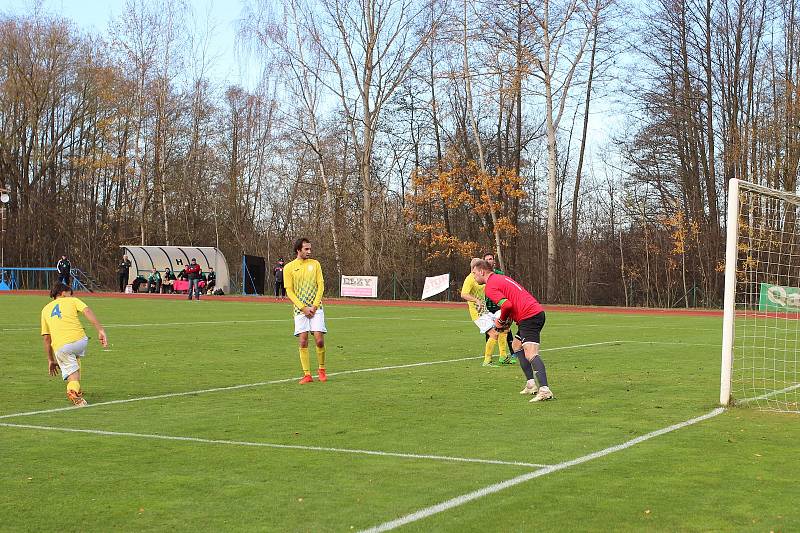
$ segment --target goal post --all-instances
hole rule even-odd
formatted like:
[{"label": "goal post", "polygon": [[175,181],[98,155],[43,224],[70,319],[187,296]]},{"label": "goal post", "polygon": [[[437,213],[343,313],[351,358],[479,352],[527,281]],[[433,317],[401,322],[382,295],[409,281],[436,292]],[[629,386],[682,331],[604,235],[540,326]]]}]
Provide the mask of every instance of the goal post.
[{"label": "goal post", "polygon": [[729,179],[727,230],[726,241],[725,274],[723,313],[722,355],[721,372],[720,403],[725,406],[731,405],[731,387],[733,355],[735,301],[737,258],[737,251],[739,204],[738,198],[739,188],[739,179]]},{"label": "goal post", "polygon": [[789,412],[800,412],[800,253],[800,231],[799,227],[800,197],[795,193],[776,190],[731,178],[729,182],[725,269],[725,281],[720,392],[720,403],[727,406],[732,404],[749,405],[762,409]]}]

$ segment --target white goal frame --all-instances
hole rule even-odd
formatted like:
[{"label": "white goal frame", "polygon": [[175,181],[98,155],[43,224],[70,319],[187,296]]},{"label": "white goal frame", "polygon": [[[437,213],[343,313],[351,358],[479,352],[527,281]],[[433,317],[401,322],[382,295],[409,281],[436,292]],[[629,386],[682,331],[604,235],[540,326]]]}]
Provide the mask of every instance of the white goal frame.
[{"label": "white goal frame", "polygon": [[[754,307],[755,294],[753,290],[754,284],[789,285],[800,288],[800,267],[794,279],[779,273],[782,266],[787,273],[794,273],[793,262],[797,262],[797,254],[792,261],[791,246],[800,240],[794,237],[800,227],[800,196],[791,192],[781,191],[732,178],[729,182],[725,266],[725,280],[720,391],[720,404],[727,406],[734,404],[733,385],[737,384],[735,363],[737,354],[751,372],[754,383],[768,382],[768,371],[773,371],[772,384],[768,385],[744,384],[745,397],[735,398],[736,403],[753,405],[768,410],[799,412],[797,401],[798,379],[798,366],[800,347],[800,311],[772,311],[763,309]],[[788,242],[782,238],[776,240],[779,246],[788,245],[790,250],[788,262],[780,250],[775,251],[770,247],[755,250],[757,258],[750,255],[754,250],[739,240],[740,223],[746,215],[745,226],[754,242],[769,241],[770,246],[776,243],[775,237],[790,237]],[[767,211],[762,203],[740,215],[740,201],[747,193],[754,193],[776,203]],[[754,280],[753,273],[759,274],[765,252],[771,266],[773,255],[777,256],[777,272],[766,272]],[[785,232],[782,225],[787,212],[786,205],[795,207],[794,231]],[[741,346],[737,346],[736,317],[748,325],[740,333]],[[737,301],[737,284],[744,279],[742,285],[751,292]],[[753,212],[768,211],[779,216],[774,219],[753,217]],[[740,271],[740,256],[743,252],[748,255],[746,263]],[[779,220],[780,229],[775,230],[766,226]],[[780,374],[779,363],[784,364],[781,379],[774,377]],[[761,356],[764,367],[755,367]],[[761,345],[755,346],[762,338],[757,335],[764,334]],[[753,347],[745,345],[749,341],[754,343]],[[784,203],[776,209],[777,202]],[[794,333],[791,339],[787,333]]]}]

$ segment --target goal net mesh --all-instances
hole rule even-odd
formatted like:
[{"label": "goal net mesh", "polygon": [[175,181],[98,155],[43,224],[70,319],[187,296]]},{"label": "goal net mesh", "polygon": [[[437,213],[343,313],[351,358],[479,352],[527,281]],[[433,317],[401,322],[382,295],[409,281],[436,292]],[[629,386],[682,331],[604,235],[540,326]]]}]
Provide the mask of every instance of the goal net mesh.
[{"label": "goal net mesh", "polygon": [[735,308],[731,393],[735,403],[772,411],[799,412],[800,388],[799,371],[800,351],[800,237],[797,217],[800,210],[800,196],[739,182]]}]

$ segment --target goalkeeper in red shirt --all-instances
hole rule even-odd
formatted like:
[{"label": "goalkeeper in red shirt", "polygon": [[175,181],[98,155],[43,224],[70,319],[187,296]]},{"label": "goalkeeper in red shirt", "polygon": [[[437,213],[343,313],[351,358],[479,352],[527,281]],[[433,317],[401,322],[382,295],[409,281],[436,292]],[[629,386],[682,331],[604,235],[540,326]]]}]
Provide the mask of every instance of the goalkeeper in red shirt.
[{"label": "goalkeeper in red shirt", "polygon": [[[540,333],[545,323],[545,313],[539,302],[527,291],[510,277],[494,273],[488,261],[483,260],[473,262],[472,273],[477,283],[485,285],[485,296],[500,306],[501,313],[496,323],[496,329],[507,329],[511,319],[518,324],[517,336],[524,352],[518,359],[527,379],[526,387],[519,394],[534,395],[530,402],[536,402],[553,399],[553,394],[549,388],[544,363],[539,355]],[[540,384],[538,391],[535,376]]]}]

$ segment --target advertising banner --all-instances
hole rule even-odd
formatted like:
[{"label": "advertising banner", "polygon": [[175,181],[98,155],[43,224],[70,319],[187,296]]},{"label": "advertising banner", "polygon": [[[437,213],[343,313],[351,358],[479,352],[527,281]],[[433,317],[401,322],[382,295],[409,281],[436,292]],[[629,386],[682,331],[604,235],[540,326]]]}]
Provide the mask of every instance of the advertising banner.
[{"label": "advertising banner", "polygon": [[760,311],[772,311],[795,312],[800,311],[800,288],[773,285],[765,283],[760,283],[759,308]]},{"label": "advertising banner", "polygon": [[449,287],[450,277],[450,273],[432,277],[426,277],[422,294],[421,299],[425,299],[445,291]]},{"label": "advertising banner", "polygon": [[378,292],[378,276],[350,276],[342,275],[340,292],[340,296],[377,298]]}]

